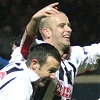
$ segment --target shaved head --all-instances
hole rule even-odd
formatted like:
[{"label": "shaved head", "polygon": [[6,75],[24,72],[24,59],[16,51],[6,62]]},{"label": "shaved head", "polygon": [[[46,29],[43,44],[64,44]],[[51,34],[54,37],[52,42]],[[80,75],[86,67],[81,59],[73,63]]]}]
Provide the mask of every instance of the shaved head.
[{"label": "shaved head", "polygon": [[[39,26],[39,31],[42,35],[43,34],[42,31],[43,28],[47,28],[51,30],[52,30],[53,25],[52,25],[54,22],[53,15],[54,17],[53,13],[51,16],[45,17],[41,19]],[[66,14],[60,11],[59,13],[61,13]]]}]

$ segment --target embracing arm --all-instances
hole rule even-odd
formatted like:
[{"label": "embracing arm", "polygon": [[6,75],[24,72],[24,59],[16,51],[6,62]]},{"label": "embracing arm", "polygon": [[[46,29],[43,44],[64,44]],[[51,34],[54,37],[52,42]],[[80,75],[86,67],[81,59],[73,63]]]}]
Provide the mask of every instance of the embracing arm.
[{"label": "embracing arm", "polygon": [[[96,44],[97,43],[86,46],[82,47],[78,46],[72,47],[73,51],[72,49],[73,52],[72,52],[77,61],[76,66],[77,64],[78,72],[77,74],[80,75],[86,73],[88,71],[93,71],[97,69],[98,67],[98,61],[100,58],[100,43]],[[78,50],[78,52],[76,51],[74,50]]]}]

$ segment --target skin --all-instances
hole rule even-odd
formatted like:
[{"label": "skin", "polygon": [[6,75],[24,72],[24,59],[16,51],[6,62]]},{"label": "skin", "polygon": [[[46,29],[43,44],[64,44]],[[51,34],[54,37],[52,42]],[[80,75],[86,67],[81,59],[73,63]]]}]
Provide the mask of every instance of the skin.
[{"label": "skin", "polygon": [[[62,57],[63,60],[67,55],[68,54],[64,54],[65,49],[69,47],[70,45],[70,37],[72,30],[70,27],[70,24],[67,16],[63,13],[58,11],[57,6],[59,5],[58,1],[57,3],[54,3],[47,6],[40,10],[32,16],[31,20],[30,21],[27,26],[27,34],[31,36],[35,36],[38,32],[38,28],[40,28],[41,21],[45,19],[45,18],[49,19],[47,21],[50,26],[47,25],[48,27],[45,26],[40,29],[40,32],[43,37],[43,40],[46,42],[51,44],[57,48],[60,53]],[[47,77],[48,77],[47,79],[52,77],[49,76],[54,76],[50,74],[49,70],[47,70],[46,71],[48,71],[48,75],[45,71],[46,70],[40,69],[36,70],[33,67],[30,68],[33,70],[35,70],[35,71],[41,77],[39,81],[40,86],[44,86],[45,83],[43,79]],[[51,61],[51,64],[50,64],[45,66],[46,69],[46,66],[52,65],[53,66]],[[53,65],[56,66],[58,66],[58,64]],[[39,73],[38,72],[39,70],[41,72]],[[49,6],[49,10],[47,9]]]},{"label": "skin", "polygon": [[[17,47],[14,43],[12,46],[12,52],[17,48]],[[11,54],[10,56],[12,57],[12,53]]]},{"label": "skin", "polygon": [[[49,24],[53,25],[50,27],[52,27],[52,31],[51,28],[43,27],[40,32],[43,37],[43,40],[46,42],[51,44],[57,48],[60,53],[62,57],[62,59],[66,57],[67,55],[68,54],[64,54],[65,49],[69,47],[70,45],[70,37],[72,30],[70,27],[70,24],[68,18],[65,14],[58,11],[57,6],[59,5],[58,1],[57,3],[54,3],[47,6],[42,9],[32,16],[32,18],[28,24],[27,27],[27,34],[31,36],[37,35],[35,34],[38,33],[38,29],[41,21],[45,18],[48,17],[52,23]],[[47,9],[49,6],[50,10]]]},{"label": "skin", "polygon": [[37,73],[40,78],[38,81],[38,85],[42,87],[44,86],[47,80],[55,79],[55,72],[60,69],[60,65],[58,61],[52,57],[50,55],[47,59],[47,61],[43,66],[39,66],[41,65],[39,64],[37,59],[33,59],[31,64],[29,68],[35,72],[36,73]]},{"label": "skin", "polygon": [[[31,20],[30,21],[27,26],[27,29],[28,35],[32,36],[31,35],[33,36],[34,34],[35,36],[38,31],[38,27],[40,22],[42,18],[51,16],[51,14],[56,14],[60,12],[57,10],[57,5],[60,3],[56,2],[58,3],[49,4],[51,5],[45,7],[32,16]],[[45,8],[50,7],[51,10],[48,10]]]},{"label": "skin", "polygon": [[13,44],[12,49],[13,52],[17,47],[15,44]]},{"label": "skin", "polygon": [[48,28],[42,28],[43,39],[44,41],[53,45],[58,49],[61,55],[63,55],[65,49],[69,47],[70,45],[70,37],[72,30],[70,27],[70,24],[67,16],[63,13],[58,13],[60,14],[53,15],[47,20],[50,20],[50,25],[52,25],[52,27],[51,28],[53,29]]}]

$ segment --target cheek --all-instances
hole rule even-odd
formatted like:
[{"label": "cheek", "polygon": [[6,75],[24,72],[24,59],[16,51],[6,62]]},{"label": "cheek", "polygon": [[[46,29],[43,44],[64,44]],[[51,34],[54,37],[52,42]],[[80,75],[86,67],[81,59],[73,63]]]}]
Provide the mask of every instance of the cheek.
[{"label": "cheek", "polygon": [[56,31],[56,33],[55,31],[52,35],[52,39],[55,40],[59,39],[61,36],[61,32]]},{"label": "cheek", "polygon": [[50,75],[50,73],[49,72],[45,72],[43,75],[43,77],[49,77]]},{"label": "cheek", "polygon": [[40,77],[44,78],[49,76],[49,72],[47,71],[41,71]]}]

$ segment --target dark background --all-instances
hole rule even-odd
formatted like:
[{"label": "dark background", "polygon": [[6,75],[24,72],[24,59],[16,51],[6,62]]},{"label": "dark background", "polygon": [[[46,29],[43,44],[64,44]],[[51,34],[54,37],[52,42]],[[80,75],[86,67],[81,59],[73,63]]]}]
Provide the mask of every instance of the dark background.
[{"label": "dark background", "polygon": [[[18,36],[23,34],[25,29],[33,14],[42,8],[46,6],[51,3],[58,1],[60,3],[58,8],[62,11],[66,13],[66,14],[69,18],[73,32],[72,31],[71,41],[71,45],[78,45],[82,46],[89,45],[92,43],[96,43],[100,42],[100,0],[0,0],[0,56],[9,61],[11,52],[12,52],[10,44],[14,38],[18,37]],[[96,100],[99,98],[100,90],[100,85],[98,84],[94,84],[90,83],[92,84],[75,84],[74,86],[74,90],[72,98],[74,100]],[[100,73],[100,68],[97,68],[99,69],[93,72],[89,73],[87,74],[89,75],[99,75]]]}]

